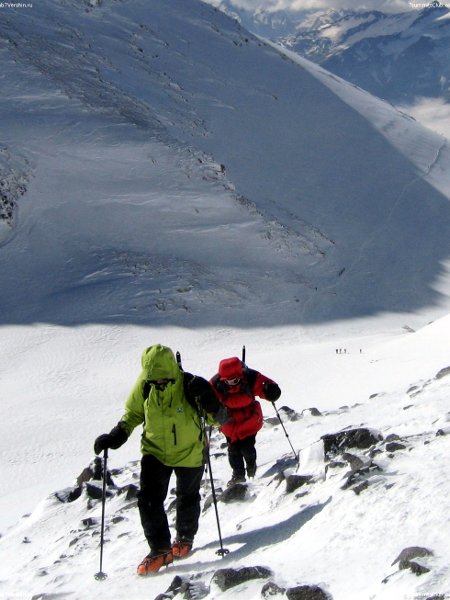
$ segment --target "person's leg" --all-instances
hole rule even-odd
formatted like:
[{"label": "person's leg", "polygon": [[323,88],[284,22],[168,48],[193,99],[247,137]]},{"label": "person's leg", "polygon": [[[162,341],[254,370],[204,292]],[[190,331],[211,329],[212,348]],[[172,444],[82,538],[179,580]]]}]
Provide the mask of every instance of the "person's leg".
[{"label": "person's leg", "polygon": [[229,463],[232,469],[232,480],[239,481],[245,481],[245,467],[244,460],[241,449],[241,439],[231,444],[231,440],[227,437],[228,445],[228,455]]},{"label": "person's leg", "polygon": [[247,437],[240,441],[240,448],[246,464],[248,477],[254,477],[256,472],[256,459],[257,455],[255,446],[256,436],[252,435]]},{"label": "person's leg", "polygon": [[184,538],[192,540],[197,532],[200,513],[200,488],[204,470],[204,466],[190,468],[184,467],[176,467],[175,471],[177,479],[176,490],[177,499],[176,504],[176,525],[177,537]]},{"label": "person's leg", "polygon": [[167,496],[169,481],[173,469],[164,465],[152,455],[144,455],[141,462],[140,487],[138,494],[138,505],[140,513],[141,522],[145,536],[152,552],[158,552],[162,550],[167,550],[171,548],[171,537],[166,513],[164,507],[164,502]]}]

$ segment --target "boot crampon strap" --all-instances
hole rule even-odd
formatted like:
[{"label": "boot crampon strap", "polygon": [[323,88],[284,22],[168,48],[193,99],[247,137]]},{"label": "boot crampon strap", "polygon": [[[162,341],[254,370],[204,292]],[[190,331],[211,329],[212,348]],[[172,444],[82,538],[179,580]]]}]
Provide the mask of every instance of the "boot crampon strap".
[{"label": "boot crampon strap", "polygon": [[173,562],[173,556],[172,549],[168,549],[170,550],[153,551],[148,555],[144,558],[137,568],[137,575],[144,576],[158,572],[163,566],[167,566]]}]

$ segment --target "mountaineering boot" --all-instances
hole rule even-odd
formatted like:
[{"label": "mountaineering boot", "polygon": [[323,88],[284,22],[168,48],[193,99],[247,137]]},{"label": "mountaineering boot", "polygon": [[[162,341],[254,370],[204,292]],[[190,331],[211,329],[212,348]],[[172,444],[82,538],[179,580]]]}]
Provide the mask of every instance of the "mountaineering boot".
[{"label": "mountaineering boot", "polygon": [[162,566],[167,566],[173,562],[173,557],[172,548],[167,550],[161,550],[151,551],[142,561],[137,568],[137,575],[144,576],[158,572]]},{"label": "mountaineering boot", "polygon": [[253,463],[247,463],[247,469],[246,467],[247,475],[250,478],[254,478],[254,475],[255,477],[257,467],[256,462],[251,462]]},{"label": "mountaineering boot", "polygon": [[174,559],[179,559],[187,557],[191,553],[193,542],[193,540],[183,537],[177,537],[172,545],[172,551]]},{"label": "mountaineering boot", "polygon": [[246,480],[245,475],[242,473],[238,473],[237,471],[233,471],[232,476],[232,478],[228,481],[227,486],[229,486],[233,485],[237,483],[244,483]]}]

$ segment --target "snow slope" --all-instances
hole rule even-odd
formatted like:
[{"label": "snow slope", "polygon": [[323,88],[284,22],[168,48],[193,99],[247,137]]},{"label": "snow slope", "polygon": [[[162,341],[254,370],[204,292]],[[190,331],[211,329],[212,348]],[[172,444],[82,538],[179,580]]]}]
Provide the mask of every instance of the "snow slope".
[{"label": "snow slope", "polygon": [[[42,3],[28,10],[7,11],[1,26],[5,69],[4,104],[15,113],[5,124],[5,147],[15,160],[27,161],[28,185],[14,239],[3,248],[2,323],[42,322],[83,323],[111,318],[129,322],[153,322],[168,305],[179,307],[179,322],[201,316],[202,323],[241,322],[235,308],[258,299],[265,308],[261,323],[312,322],[387,311],[415,310],[447,300],[435,289],[438,278],[447,273],[449,199],[431,187],[409,158],[419,143],[427,147],[427,161],[421,171],[446,171],[447,158],[439,153],[444,141],[409,123],[405,152],[399,154],[386,136],[405,116],[387,109],[383,117],[385,136],[373,130],[377,110],[368,121],[302,67],[249,33],[209,5],[187,2],[153,3],[150,14],[147,3],[136,0],[87,8],[73,2]],[[148,272],[169,269],[177,280],[161,281]],[[226,231],[220,253],[213,252],[223,227]],[[416,238],[423,222],[428,224],[419,249]],[[67,307],[66,294],[76,292],[78,299]],[[163,208],[170,203],[181,207],[175,214]],[[217,310],[216,296],[223,298],[222,311]],[[162,189],[170,174],[170,194]],[[210,223],[211,206],[220,207]],[[233,266],[245,264],[246,276]],[[67,180],[63,195],[57,182]],[[42,274],[60,272],[49,281]],[[24,63],[21,79],[14,77]],[[75,222],[78,236],[70,235]]]},{"label": "snow slope", "polygon": [[[89,499],[86,489],[76,501],[63,504],[55,495],[62,497],[90,460],[88,449],[74,446],[79,462],[72,479],[60,488],[49,489],[35,510],[6,532],[0,540],[0,591],[5,600],[45,597],[89,600],[104,595],[118,599],[155,598],[168,588],[176,575],[208,592],[207,598],[260,598],[265,579],[259,579],[223,592],[212,579],[217,569],[263,566],[273,571],[270,579],[282,588],[317,584],[335,600],[402,600],[450,593],[446,528],[448,522],[447,459],[450,437],[436,433],[448,431],[448,411],[449,375],[435,376],[449,365],[447,348],[450,322],[448,316],[414,334],[383,342],[353,334],[344,354],[336,354],[331,340],[317,339],[295,343],[286,331],[271,339],[272,355],[251,332],[246,332],[248,362],[276,376],[284,388],[279,410],[294,449],[300,452],[300,473],[314,475],[314,480],[293,492],[287,492],[287,482],[277,477],[277,460],[292,464],[293,454],[271,407],[264,403],[266,423],[257,440],[259,470],[243,501],[230,504],[218,503],[223,545],[232,552],[223,559],[214,553],[219,547],[215,517],[211,506],[203,512],[193,557],[143,581],[133,573],[146,550],[132,496],[127,499],[126,487],[137,482],[138,463],[124,460],[126,454],[138,458],[138,434],[123,448],[109,455],[115,484],[125,493],[114,492],[106,504],[106,540],[102,567],[109,577],[101,583],[93,578],[99,567],[99,530],[101,502]],[[323,436],[356,427],[367,427],[384,438],[367,450],[348,447],[345,461],[339,453],[332,468],[315,449]],[[416,561],[431,571],[420,576],[392,564],[403,549],[413,546],[425,547],[434,554]],[[187,353],[187,367],[193,367],[192,356],[202,356],[206,364],[222,353],[224,338],[204,340],[200,333],[194,353]],[[214,434],[212,450],[216,488],[223,489],[230,470],[222,450],[220,434]],[[372,467],[348,485],[349,462],[356,456]],[[163,330],[164,338],[182,345],[187,333]],[[319,378],[327,378],[327,399],[320,391]],[[297,413],[296,419],[289,418],[281,406],[287,405]],[[297,378],[291,377],[295,363],[303,365]],[[395,441],[404,446],[394,450],[386,445]],[[285,470],[285,477],[297,473],[294,466]],[[77,438],[87,438],[85,424]],[[129,345],[117,347],[126,357]],[[211,494],[205,481],[204,499]],[[320,410],[321,416],[313,415],[312,406]],[[85,403],[83,412],[93,410]]]},{"label": "snow slope", "polygon": [[[434,375],[447,365],[447,317],[416,333],[410,332],[449,313],[448,247],[448,156],[445,142],[384,103],[249,34],[212,7],[191,0],[78,2],[42,0],[31,9],[2,8],[0,30],[2,223],[0,257],[0,365],[1,397],[0,596],[7,598],[98,598],[99,589],[118,600],[156,596],[168,587],[175,573],[195,573],[206,587],[219,565],[266,564],[280,585],[318,584],[338,598],[405,600],[415,594],[449,593],[446,541],[441,535],[448,510],[444,474],[447,437],[434,435],[446,426],[448,382]],[[204,514],[193,558],[153,579],[137,580],[133,570],[146,551],[135,510],[124,511],[123,496],[108,500],[107,582],[99,583],[92,576],[98,569],[98,501],[89,506],[85,494],[72,504],[60,503],[53,494],[68,487],[91,460],[93,439],[120,419],[124,400],[138,372],[141,349],[157,341],[181,350],[186,369],[210,377],[222,357],[237,354],[245,342],[249,364],[275,378],[283,388],[282,402],[299,413],[315,405],[324,415],[285,422],[296,448],[308,449],[313,473],[324,474],[315,446],[321,435],[362,424],[409,438],[411,448],[390,458],[382,445],[381,474],[359,495],[341,488],[345,479],[342,469],[311,484],[306,497],[287,495],[267,471],[290,450],[281,430],[268,424],[258,440],[260,470],[252,486],[259,493],[253,502],[222,507],[224,542],[236,551],[222,561],[216,557],[215,524],[211,509]],[[409,545],[428,545],[435,555],[427,560],[432,572],[418,577],[404,570],[382,584],[400,550]],[[120,486],[135,480],[138,434],[110,458]],[[260,581],[226,592],[211,590],[212,598],[260,597]],[[216,456],[213,472],[222,487],[230,475],[225,456]],[[432,502],[422,523],[418,515]],[[264,405],[266,417],[274,417],[270,406]]]}]

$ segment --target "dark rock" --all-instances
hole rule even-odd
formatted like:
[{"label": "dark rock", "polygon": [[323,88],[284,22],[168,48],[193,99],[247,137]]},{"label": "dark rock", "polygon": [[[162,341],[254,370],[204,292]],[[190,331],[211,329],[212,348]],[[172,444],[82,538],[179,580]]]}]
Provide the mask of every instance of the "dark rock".
[{"label": "dark rock", "polygon": [[90,529],[90,528],[95,526],[98,524],[97,520],[91,517],[89,517],[82,520],[82,524],[85,529]]},{"label": "dark rock", "polygon": [[408,389],[406,393],[409,394],[413,394],[413,393],[418,391],[419,389],[420,388],[416,385],[413,385]]},{"label": "dark rock", "polygon": [[317,408],[313,407],[306,409],[302,410],[301,416],[302,415],[305,413],[308,413],[312,416],[318,416],[316,417],[322,416],[322,414]]},{"label": "dark rock", "polygon": [[363,491],[369,487],[369,482],[366,480],[355,486],[351,488],[353,492],[357,495],[360,495]]},{"label": "dark rock", "polygon": [[270,477],[278,474],[282,475],[281,479],[284,479],[284,471],[289,468],[296,467],[298,463],[296,459],[291,456],[287,456],[277,460],[275,464],[271,466],[268,470],[263,473],[262,477]]},{"label": "dark rock", "polygon": [[120,515],[115,515],[111,520],[112,523],[115,524],[116,524],[125,520],[125,517]]},{"label": "dark rock", "polygon": [[139,490],[138,486],[134,484],[128,484],[118,490],[118,495],[126,493],[125,498],[127,500],[132,500],[136,498]]},{"label": "dark rock", "polygon": [[178,592],[184,583],[186,583],[186,580],[179,576],[175,576],[170,585],[167,589],[166,592]]},{"label": "dark rock", "polygon": [[208,585],[201,581],[189,581],[184,592],[183,598],[186,600],[201,600],[209,595],[210,590]]},{"label": "dark rock", "polygon": [[430,572],[430,569],[414,561],[410,561],[409,566],[410,570],[415,574],[418,576]]},{"label": "dark rock", "polygon": [[93,469],[89,466],[88,465],[81,473],[77,478],[76,481],[78,486],[81,486],[83,482],[84,483],[93,479],[94,473]]},{"label": "dark rock", "polygon": [[269,600],[277,596],[283,596],[286,590],[285,588],[282,588],[272,581],[270,581],[265,584],[261,590],[261,595],[264,600]]},{"label": "dark rock", "polygon": [[247,492],[247,485],[240,483],[236,483],[227,488],[220,496],[219,500],[225,503],[229,503],[241,501],[245,499]]},{"label": "dark rock", "polygon": [[319,587],[317,586],[304,585],[290,588],[289,588],[286,593],[288,600],[332,600],[331,596]]},{"label": "dark rock", "polygon": [[436,436],[444,436],[449,434],[450,432],[450,428],[449,426],[438,429],[436,432]]},{"label": "dark rock", "polygon": [[399,562],[399,568],[402,569],[408,568],[408,563],[415,558],[419,558],[429,556],[433,556],[433,552],[427,548],[414,546],[412,547],[408,547],[402,550],[398,557],[393,561],[392,566]]},{"label": "dark rock", "polygon": [[327,434],[322,437],[324,444],[324,449],[325,455],[336,454],[350,448],[366,449],[376,444],[383,439],[380,433],[372,431],[366,428],[355,428],[357,429],[346,430],[333,434]]},{"label": "dark rock", "polygon": [[308,476],[298,475],[292,474],[294,475],[289,475],[286,479],[286,493],[288,494],[293,492],[300,487],[310,482],[313,476]]},{"label": "dark rock", "polygon": [[[89,498],[95,500],[101,500],[103,495],[103,492],[102,487],[95,484],[89,483],[87,483],[82,485],[86,486],[85,487],[86,493],[88,497]],[[105,490],[105,494],[107,497],[111,497],[112,495],[111,491]]]},{"label": "dark rock", "polygon": [[94,461],[92,466],[91,464],[92,471],[93,469],[93,474],[92,478],[95,480],[101,481],[103,478],[103,459],[99,456],[98,456],[94,458]]},{"label": "dark rock", "polygon": [[364,467],[366,463],[360,458],[350,453],[346,452],[342,454],[342,458],[347,461],[350,465],[351,469],[355,471]]},{"label": "dark rock", "polygon": [[399,563],[399,569],[401,570],[410,569],[415,575],[419,576],[430,571],[430,569],[420,564],[413,559],[434,555],[432,551],[423,547],[409,547],[404,549],[391,565]]},{"label": "dark rock", "polygon": [[[212,506],[214,502],[214,498],[211,492],[205,499],[203,505],[203,512],[205,512]],[[223,490],[221,487],[215,489],[216,493],[216,497],[220,499],[220,495],[222,494]]]},{"label": "dark rock", "polygon": [[450,366],[449,366],[442,369],[436,374],[435,379],[440,379],[448,375],[450,375]]},{"label": "dark rock", "polygon": [[333,460],[325,466],[325,472],[326,474],[329,469],[335,469],[342,468],[347,466],[347,463],[345,462],[339,461],[335,461]]},{"label": "dark rock", "polygon": [[302,416],[294,410],[287,406],[283,406],[277,411],[280,413],[284,413],[279,416],[286,416],[288,420],[292,421],[296,421]]},{"label": "dark rock", "polygon": [[[222,457],[227,456],[227,453],[223,452],[212,452],[210,456],[215,459],[217,458],[221,458]],[[224,446],[227,447],[227,444]]]},{"label": "dark rock", "polygon": [[[99,456],[97,456],[92,463],[81,472],[76,481],[78,486],[80,486],[84,483],[94,480],[95,481],[102,481],[103,477],[103,459]],[[112,486],[114,485],[111,475],[111,471],[107,471],[107,485]]]},{"label": "dark rock", "polygon": [[385,445],[386,452],[391,452],[397,452],[395,451],[406,449],[405,445],[399,442],[390,442]]},{"label": "dark rock", "polygon": [[212,580],[222,591],[224,591],[253,579],[266,578],[272,576],[272,572],[268,568],[257,566],[255,567],[243,567],[238,569],[230,568],[219,569],[214,574]]},{"label": "dark rock", "polygon": [[379,448],[371,448],[368,453],[370,458],[372,458],[382,453],[382,450]]},{"label": "dark rock", "polygon": [[59,491],[54,494],[57,499],[61,502],[65,503],[69,503],[74,501],[78,499],[82,493],[82,486],[76,486],[78,487],[69,488]]},{"label": "dark rock", "polygon": [[[356,484],[361,485],[362,480],[366,481],[368,477],[372,475],[373,471],[381,471],[380,467],[372,462],[361,468],[352,470],[345,475],[346,481],[341,489],[347,489],[352,488]],[[356,493],[360,493],[362,491],[367,488],[368,484],[363,487]]]},{"label": "dark rock", "polygon": [[[294,410],[286,406],[282,406],[279,410],[278,408],[279,418],[278,415],[272,417],[268,417],[264,419],[265,423],[272,426],[280,425],[280,418],[284,423],[286,420],[290,421],[296,421],[300,419],[302,415],[298,413]],[[318,410],[316,409],[310,409],[313,410]]]}]

